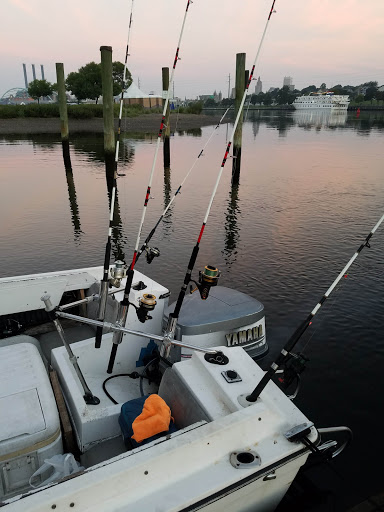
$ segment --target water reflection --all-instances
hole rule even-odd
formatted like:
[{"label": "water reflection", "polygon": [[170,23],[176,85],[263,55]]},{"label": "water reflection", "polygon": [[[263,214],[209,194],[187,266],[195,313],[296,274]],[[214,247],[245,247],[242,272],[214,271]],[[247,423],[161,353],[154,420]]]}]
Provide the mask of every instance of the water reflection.
[{"label": "water reflection", "polygon": [[75,242],[79,241],[82,232],[81,229],[80,219],[75,186],[73,175],[72,168],[70,153],[69,141],[62,141],[62,149],[63,159],[66,176],[68,192],[70,206],[71,212],[71,219],[74,229],[74,238]]},{"label": "water reflection", "polygon": [[[170,167],[164,167],[164,185],[163,189],[164,193],[164,210],[169,203],[171,199],[171,171]],[[170,236],[172,225],[172,215],[173,207],[171,206],[167,211],[163,219],[163,232],[166,237]]]},{"label": "water reflection", "polygon": [[[384,130],[384,111],[361,111],[359,115],[354,111],[330,111],[312,110],[292,111],[286,110],[282,111],[274,110],[254,109],[249,111],[245,123],[249,121],[252,125],[254,137],[256,137],[261,125],[266,125],[267,127],[278,131],[280,137],[286,137],[289,131],[296,127],[307,130],[313,127],[318,130],[324,127],[339,129],[345,129],[357,131],[359,135],[369,135],[371,131],[376,130],[380,132]],[[228,114],[231,126],[233,126],[234,114],[230,111]],[[214,113],[212,112],[204,111],[204,113]]]},{"label": "water reflection", "polygon": [[229,194],[229,198],[227,202],[227,209],[225,213],[225,243],[224,250],[222,251],[227,267],[230,268],[237,258],[237,246],[240,240],[240,230],[238,224],[238,216],[240,216],[241,212],[239,205],[239,184],[232,186]]},{"label": "water reflection", "polygon": [[312,127],[319,128],[323,126],[326,127],[340,127],[345,126],[347,119],[348,115],[347,111],[343,111],[323,110],[317,109],[319,110],[298,110],[293,113],[293,118],[296,124],[300,127]]}]

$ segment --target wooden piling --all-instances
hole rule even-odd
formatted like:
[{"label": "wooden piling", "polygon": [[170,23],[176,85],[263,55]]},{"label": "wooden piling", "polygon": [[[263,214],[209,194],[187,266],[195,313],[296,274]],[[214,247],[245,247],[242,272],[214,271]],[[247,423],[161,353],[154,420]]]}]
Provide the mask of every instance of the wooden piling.
[{"label": "wooden piling", "polygon": [[[232,184],[236,184],[239,183],[241,160],[243,115],[241,115],[234,135],[233,152],[232,175]],[[235,116],[237,116],[244,93],[245,87],[245,67],[246,53],[240,53],[236,55],[236,81],[235,112]]]},{"label": "wooden piling", "polygon": [[57,88],[59,104],[60,119],[61,129],[61,141],[68,141],[69,139],[68,116],[67,109],[66,90],[65,85],[64,68],[63,63],[56,63]]},{"label": "wooden piling", "polygon": [[[168,103],[165,119],[165,124],[166,126],[164,131],[163,146],[163,161],[165,169],[170,167],[170,106]],[[164,93],[168,91],[169,85],[169,68],[165,66],[162,70],[162,84],[163,96],[164,97]],[[163,101],[165,100],[163,97]]]},{"label": "wooden piling", "polygon": [[110,154],[108,155],[114,154],[115,150],[114,119],[113,83],[112,74],[112,47],[108,46],[100,46],[101,58],[102,87],[103,103],[104,136],[104,149],[105,155]]}]

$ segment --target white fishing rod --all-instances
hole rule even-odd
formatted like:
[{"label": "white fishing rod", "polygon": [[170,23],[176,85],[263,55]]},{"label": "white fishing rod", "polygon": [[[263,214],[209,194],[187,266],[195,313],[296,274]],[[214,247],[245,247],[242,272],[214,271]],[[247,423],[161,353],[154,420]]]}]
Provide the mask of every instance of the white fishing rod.
[{"label": "white fishing rod", "polygon": [[[200,232],[195,246],[192,252],[183,284],[179,293],[174,312],[170,313],[166,333],[166,338],[168,338],[168,342],[173,338],[177,321],[187,288],[191,280],[191,276],[199,250],[200,244],[203,234],[218,187],[229,153],[234,137],[237,126],[240,118],[243,113],[243,109],[247,94],[259,56],[267,30],[271,17],[274,12],[275,0],[273,0],[271,8],[268,17],[249,77],[244,92],[235,121],[230,139],[229,139],[213,190]],[[218,277],[213,268],[207,268],[209,274],[208,281]],[[209,292],[209,283],[205,283],[207,286],[204,291],[200,290],[201,295],[203,299],[207,299]],[[166,343],[168,347],[171,345]]]},{"label": "white fishing rod", "polygon": [[380,219],[351,258],[315,307],[303,322],[299,326],[290,338],[278,356],[275,362],[273,362],[269,370],[265,373],[263,377],[252,393],[245,399],[250,402],[256,402],[260,394],[276,372],[290,354],[292,350],[306,330],[311,324],[313,318],[330,295],[342,278],[345,277],[348,270],[364,248],[365,247],[370,247],[369,241],[378,228],[384,220],[384,214]]},{"label": "white fishing rod", "polygon": [[[176,51],[170,80],[166,97],[163,109],[162,117],[154,156],[148,184],[146,192],[142,214],[132,260],[129,269],[127,273],[127,277],[123,300],[120,302],[117,321],[121,325],[125,325],[129,306],[129,298],[134,272],[134,268],[137,257],[141,234],[145,218],[147,208],[150,197],[151,188],[159,150],[163,131],[165,124],[165,120],[176,67],[179,57],[179,53],[186,20],[192,0],[187,0],[187,3]],[[109,362],[107,372],[112,373],[118,345],[122,340],[122,333],[118,332],[113,335],[113,343]]]},{"label": "white fishing rod", "polygon": [[190,168],[179,186],[176,190],[173,196],[168,203],[155,225],[150,232],[146,238],[137,254],[136,261],[137,262],[141,254],[147,249],[147,260],[149,264],[153,259],[155,257],[160,255],[158,249],[154,248],[149,248],[148,245],[156,230],[162,220],[171,206],[187,180],[201,156],[203,156],[206,148],[212,139],[223,120],[229,111],[232,107],[230,106],[225,112],[217,124],[209,137]]},{"label": "white fishing rod", "polygon": [[[110,212],[108,234],[107,242],[105,252],[103,276],[100,288],[100,297],[97,320],[103,322],[105,317],[105,313],[108,294],[110,257],[111,253],[111,242],[115,203],[117,187],[117,172],[120,140],[122,115],[124,99],[124,93],[127,70],[127,64],[129,53],[129,45],[131,33],[132,17],[133,12],[134,0],[132,0],[127,39],[123,76],[121,84],[121,91],[119,117],[115,155],[115,159],[113,185],[111,196]],[[103,328],[101,327],[96,327],[95,348],[100,348]]]}]

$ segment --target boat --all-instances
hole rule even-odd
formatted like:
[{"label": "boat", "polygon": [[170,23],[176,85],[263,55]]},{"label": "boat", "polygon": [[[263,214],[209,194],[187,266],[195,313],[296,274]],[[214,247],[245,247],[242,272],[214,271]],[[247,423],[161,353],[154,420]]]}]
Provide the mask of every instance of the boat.
[{"label": "boat", "polygon": [[307,110],[314,109],[318,109],[347,110],[349,103],[350,103],[348,95],[339,95],[335,94],[331,91],[326,91],[324,92],[312,92],[307,95],[303,95],[296,98],[293,103],[294,108],[298,110],[306,109]]},{"label": "boat", "polygon": [[[218,285],[220,270],[207,263],[183,304],[179,315],[174,315],[180,303],[169,306],[169,288],[119,261],[109,265],[4,278],[0,279],[0,383],[0,504],[6,512],[54,510],[130,511],[134,512],[220,510],[267,512],[274,510],[309,457],[323,461],[340,454],[351,438],[347,427],[319,428],[294,404],[305,360],[292,352],[298,334],[266,373],[254,359],[266,350],[264,307],[260,302],[239,292]],[[272,376],[279,368],[283,372],[279,377],[283,387],[272,380]],[[306,320],[297,332],[302,333],[310,323]],[[147,247],[149,260],[157,255]],[[188,282],[184,282],[181,293],[184,297]],[[100,321],[100,306],[103,302],[105,307]],[[121,315],[121,305],[125,307],[126,316]]]},{"label": "boat", "polygon": [[[112,374],[107,374],[107,361],[112,345],[117,303],[124,293],[121,289],[112,287],[108,300],[105,327],[101,348],[96,350],[94,344],[96,307],[102,267],[97,267],[0,279],[1,318],[9,327],[8,336],[0,340],[0,458],[1,474],[0,501],[7,511],[79,508],[83,510],[216,510],[218,506],[241,510],[274,510],[310,453],[312,443],[318,450],[329,449],[329,443],[320,442],[320,432],[276,384],[271,381],[255,403],[247,402],[247,397],[265,374],[240,344],[207,349],[193,346],[194,334],[174,341],[168,358],[160,358],[169,296],[168,289],[136,270],[130,300],[137,308],[130,308]],[[177,430],[132,446],[121,425],[121,408],[143,401],[150,392],[160,396],[170,408]],[[51,482],[49,461],[69,453],[77,457],[81,470],[68,475],[59,472]],[[142,299],[146,294],[156,298],[157,304],[144,324],[137,313]],[[116,266],[111,266],[110,282],[124,286],[124,279],[116,283]],[[64,345],[50,318],[63,329]],[[188,350],[190,357],[181,359],[180,348]],[[21,330],[21,321],[31,326],[28,331]],[[185,316],[178,329],[188,328]],[[20,330],[19,335],[12,331],[14,325]],[[200,322],[198,331],[205,330]]]}]

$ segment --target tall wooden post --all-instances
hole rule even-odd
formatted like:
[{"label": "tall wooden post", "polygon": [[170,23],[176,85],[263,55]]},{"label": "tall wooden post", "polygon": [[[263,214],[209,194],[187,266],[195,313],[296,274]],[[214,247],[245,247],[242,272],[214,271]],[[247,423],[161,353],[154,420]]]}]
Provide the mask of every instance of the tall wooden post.
[{"label": "tall wooden post", "polygon": [[[166,127],[164,131],[163,146],[163,154],[164,168],[170,168],[170,118],[170,107],[169,103],[166,112],[165,123]],[[162,79],[163,101],[164,99],[164,92],[168,91],[169,85],[169,68],[165,66],[162,70]]]},{"label": "tall wooden post", "polygon": [[105,155],[113,155],[115,151],[114,120],[113,84],[112,73],[112,47],[108,46],[100,46],[101,58],[102,87],[103,103],[104,136],[104,149]]},{"label": "tall wooden post", "polygon": [[[243,115],[241,115],[234,135],[233,153],[232,176],[232,183],[235,184],[239,183],[241,160]],[[245,87],[245,67],[246,53],[240,53],[236,55],[236,81],[235,112],[235,116],[237,116],[244,93]]]},{"label": "tall wooden post", "polygon": [[60,114],[61,134],[61,141],[68,141],[69,137],[68,120],[67,105],[65,83],[64,72],[64,68],[63,63],[56,63],[57,86],[58,90],[59,110]]}]

